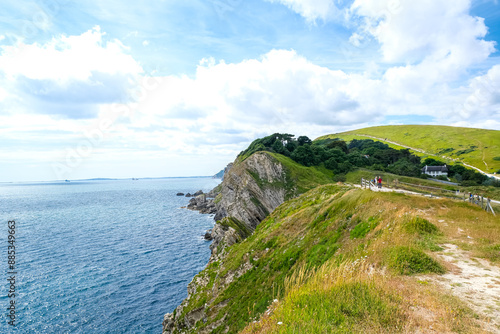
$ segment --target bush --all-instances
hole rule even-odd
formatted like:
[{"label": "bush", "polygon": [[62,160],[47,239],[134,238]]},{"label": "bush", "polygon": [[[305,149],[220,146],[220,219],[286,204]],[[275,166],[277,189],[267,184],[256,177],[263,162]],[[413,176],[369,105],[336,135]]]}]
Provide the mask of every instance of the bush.
[{"label": "bush", "polygon": [[436,273],[441,274],[445,273],[444,267],[431,257],[419,250],[412,247],[401,246],[392,248],[389,252],[388,266],[400,274],[405,275],[409,275],[421,273]]},{"label": "bush", "polygon": [[337,174],[333,176],[333,181],[336,182],[345,182],[346,180],[346,174],[340,173],[342,174]]},{"label": "bush", "polygon": [[416,217],[404,224],[404,226],[406,231],[410,233],[427,234],[436,234],[440,231],[439,230],[435,225],[431,223],[427,220],[423,218],[417,217]]},{"label": "bush", "polygon": [[462,186],[467,187],[471,186],[475,186],[479,185],[476,181],[468,180],[464,181],[463,181],[459,184]]}]

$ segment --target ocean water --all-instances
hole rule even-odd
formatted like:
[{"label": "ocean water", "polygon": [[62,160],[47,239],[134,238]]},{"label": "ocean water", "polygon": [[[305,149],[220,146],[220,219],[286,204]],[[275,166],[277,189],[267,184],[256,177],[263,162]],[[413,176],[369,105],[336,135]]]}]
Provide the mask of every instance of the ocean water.
[{"label": "ocean water", "polygon": [[[177,192],[209,191],[219,182],[209,178],[176,178],[169,179],[114,180],[27,184],[0,184],[0,255],[2,272],[0,298],[1,313],[0,333],[160,333],[164,314],[172,311],[187,295],[186,287],[196,273],[203,269],[210,257],[209,244],[202,236],[206,230],[213,226],[213,217],[179,208],[188,204],[188,198],[175,196]],[[11,219],[16,219],[16,327],[8,326],[7,309],[9,304],[7,274],[7,243],[8,227],[6,222]]]}]

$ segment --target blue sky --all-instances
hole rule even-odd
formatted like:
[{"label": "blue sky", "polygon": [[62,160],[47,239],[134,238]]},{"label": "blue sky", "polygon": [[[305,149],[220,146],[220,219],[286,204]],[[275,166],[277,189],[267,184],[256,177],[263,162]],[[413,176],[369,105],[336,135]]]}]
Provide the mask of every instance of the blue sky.
[{"label": "blue sky", "polygon": [[500,6],[494,0],[390,0],[368,1],[317,0],[99,1],[44,0],[40,1],[2,1],[0,24],[0,135],[1,181],[45,180],[102,177],[142,177],[207,175],[214,174],[230,161],[255,138],[277,132],[288,132],[311,137],[369,126],[387,124],[435,124],[500,129],[500,56],[498,44],[500,37]]}]

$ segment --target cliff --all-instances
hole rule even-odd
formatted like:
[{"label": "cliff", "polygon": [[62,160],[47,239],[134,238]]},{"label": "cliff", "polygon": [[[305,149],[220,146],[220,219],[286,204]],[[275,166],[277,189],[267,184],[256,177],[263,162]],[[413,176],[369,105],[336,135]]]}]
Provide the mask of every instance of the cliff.
[{"label": "cliff", "polygon": [[[328,171],[323,171],[313,167],[304,167],[283,156],[267,152],[258,152],[243,160],[236,160],[224,174],[222,183],[207,195],[216,198],[208,198],[206,193],[191,199],[187,208],[205,213],[215,213],[216,224],[210,234],[212,241],[210,248],[212,252],[207,268],[217,264],[224,259],[228,247],[243,240],[252,234],[261,221],[265,218],[287,199],[292,198],[305,191],[318,185],[330,182],[331,176]],[[166,315],[163,324],[163,333],[170,333],[182,332],[191,329],[201,320],[206,321],[209,317],[205,303],[193,302],[193,297],[201,290],[207,289],[208,279],[204,274],[198,274],[188,286],[188,296],[174,312]],[[212,302],[218,295],[217,291],[222,290],[236,277],[243,275],[251,266],[247,265],[241,268],[230,272],[222,283],[221,281],[211,298]],[[209,333],[210,329],[197,329],[198,333]],[[211,312],[219,306],[210,308]]]},{"label": "cliff", "polygon": [[228,173],[224,176],[220,192],[215,199],[217,210],[215,219],[219,220],[225,217],[233,217],[243,222],[252,230],[271,212],[284,201],[287,192],[283,185],[287,183],[287,175],[283,165],[269,154],[264,152],[260,152],[253,155],[242,162],[233,166]]}]

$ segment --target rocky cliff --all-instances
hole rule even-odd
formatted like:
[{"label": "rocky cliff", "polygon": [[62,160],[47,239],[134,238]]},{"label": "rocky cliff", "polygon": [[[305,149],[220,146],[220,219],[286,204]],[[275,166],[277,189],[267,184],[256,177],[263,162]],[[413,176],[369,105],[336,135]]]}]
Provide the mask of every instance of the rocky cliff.
[{"label": "rocky cliff", "polygon": [[[251,234],[259,223],[287,198],[294,195],[295,188],[287,185],[291,182],[285,166],[271,155],[265,152],[257,152],[243,161],[239,161],[226,170],[221,184],[209,193],[216,198],[209,198],[204,194],[191,199],[188,208],[205,213],[215,213],[215,220],[218,221],[211,232],[212,243],[210,247],[212,252],[208,266],[224,258],[226,248],[244,239]],[[166,315],[163,324],[163,333],[178,333],[187,332],[200,320],[206,321],[208,316],[206,310],[207,303],[193,308],[191,301],[193,295],[201,289],[205,289],[208,281],[203,275],[197,275],[188,286],[188,296],[174,312]],[[250,262],[248,265],[233,272],[227,273],[227,277],[218,288],[222,290],[226,286],[231,283],[234,277],[238,277],[251,268]],[[214,292],[212,301],[217,298],[218,294]],[[209,332],[208,328],[200,333]]]},{"label": "rocky cliff", "polygon": [[215,200],[217,209],[215,219],[219,220],[225,217],[233,217],[245,223],[248,227],[253,229],[272,211],[285,200],[286,192],[284,185],[286,182],[286,173],[283,165],[267,153],[263,152],[259,152],[251,156],[242,162],[233,166],[230,171],[224,177],[221,189]]}]

